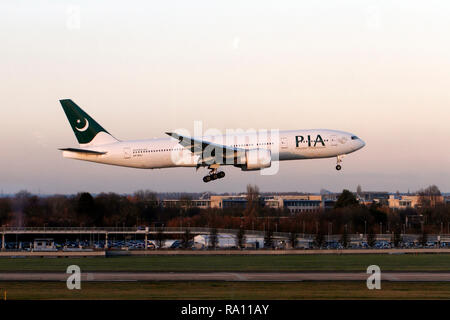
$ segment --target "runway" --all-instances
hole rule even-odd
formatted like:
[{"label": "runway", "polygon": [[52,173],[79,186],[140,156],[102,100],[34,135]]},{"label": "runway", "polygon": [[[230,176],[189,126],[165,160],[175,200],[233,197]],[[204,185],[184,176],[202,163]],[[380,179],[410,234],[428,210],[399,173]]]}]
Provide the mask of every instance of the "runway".
[{"label": "runway", "polygon": [[[103,281],[107,282],[120,281],[245,281],[287,282],[298,281],[365,281],[370,275],[363,272],[295,272],[291,273],[269,272],[265,273],[257,272],[253,273],[249,272],[200,272],[196,273],[176,272],[157,273],[151,272],[81,272],[81,281]],[[414,282],[425,282],[429,281],[440,282],[446,282],[450,281],[450,272],[381,272],[381,280],[385,281]],[[16,273],[10,272],[0,273],[0,281],[66,281],[70,275],[65,273],[45,272]]]}]

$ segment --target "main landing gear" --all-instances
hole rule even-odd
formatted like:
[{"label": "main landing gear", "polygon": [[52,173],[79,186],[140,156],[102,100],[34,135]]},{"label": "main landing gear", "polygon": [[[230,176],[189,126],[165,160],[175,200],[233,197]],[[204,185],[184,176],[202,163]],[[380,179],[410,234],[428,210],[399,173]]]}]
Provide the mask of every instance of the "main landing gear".
[{"label": "main landing gear", "polygon": [[218,172],[217,173],[217,169],[218,167],[211,168],[210,166],[210,173],[207,175],[203,177],[203,181],[206,183],[214,180],[221,179],[225,177],[225,172],[222,171]]},{"label": "main landing gear", "polygon": [[342,163],[342,159],[344,155],[338,155],[337,157],[337,161],[336,170],[338,170],[338,171],[342,169],[341,165],[339,164]]}]

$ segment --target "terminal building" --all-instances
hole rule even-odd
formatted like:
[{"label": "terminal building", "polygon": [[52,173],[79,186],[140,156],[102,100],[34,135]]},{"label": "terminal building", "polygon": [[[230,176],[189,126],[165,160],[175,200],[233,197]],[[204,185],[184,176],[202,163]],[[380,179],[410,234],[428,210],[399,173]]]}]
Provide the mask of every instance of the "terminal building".
[{"label": "terminal building", "polygon": [[[340,193],[329,193],[327,194],[309,194],[287,195],[260,195],[258,200],[261,207],[285,210],[292,214],[324,211],[333,209],[337,199]],[[209,198],[188,200],[184,199],[178,199],[160,200],[160,206],[167,208],[184,208],[193,207],[203,209],[213,208],[214,209],[225,209],[236,208],[245,209],[247,206],[247,194],[236,194],[234,195],[210,195]],[[361,205],[368,205],[376,203],[384,207],[396,210],[402,210],[410,208],[419,208],[424,198],[418,195],[406,195],[394,194],[386,192],[362,192],[354,194]],[[450,202],[449,198],[441,196],[432,196],[424,199],[432,206],[441,203],[446,203]]]},{"label": "terminal building", "polygon": [[382,206],[388,206],[389,204],[390,193],[388,192],[369,191],[365,191],[365,192],[356,193],[356,196],[360,204],[369,205],[373,203],[377,203],[381,205]]},{"label": "terminal building", "polygon": [[[294,213],[318,211],[325,208],[324,206],[321,195],[295,195],[293,196],[289,195],[285,196],[275,195],[277,196],[263,196],[259,197],[260,206],[276,209],[287,209],[290,213]],[[211,196],[211,208],[218,208],[222,209],[231,208],[245,208],[247,205],[247,198],[245,194],[244,195],[222,196]]]},{"label": "terminal building", "polygon": [[[260,206],[276,209],[285,209],[291,213],[313,212],[322,210],[326,210],[334,207],[335,200],[322,197],[322,195],[273,195],[269,196],[260,196],[258,201]],[[211,195],[209,199],[194,200],[190,200],[188,205],[185,200],[162,200],[162,207],[185,207],[187,206],[201,208],[204,209],[210,208],[221,209],[238,208],[245,209],[247,206],[247,194],[243,194],[239,195]]]},{"label": "terminal building", "polygon": [[433,207],[439,204],[443,204],[445,200],[443,196],[431,196],[409,195],[397,195],[391,194],[388,200],[388,204],[389,208],[396,210],[402,210],[410,208],[418,208],[424,204],[421,202],[426,202]]},{"label": "terminal building", "polygon": [[207,199],[186,200],[180,199],[164,199],[166,200],[161,200],[161,203],[162,207],[167,208],[181,208],[194,207],[202,209],[206,209],[211,207],[211,201]]}]

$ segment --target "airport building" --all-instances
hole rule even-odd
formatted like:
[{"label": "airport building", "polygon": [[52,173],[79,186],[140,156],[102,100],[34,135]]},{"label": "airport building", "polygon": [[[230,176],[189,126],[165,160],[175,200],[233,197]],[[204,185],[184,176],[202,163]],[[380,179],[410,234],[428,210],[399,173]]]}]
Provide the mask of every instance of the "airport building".
[{"label": "airport building", "polygon": [[430,206],[434,207],[438,204],[444,203],[444,196],[431,196],[409,195],[395,195],[391,194],[388,200],[388,204],[389,208],[396,210],[402,210],[410,208],[419,208],[422,204],[422,202],[427,202]]},{"label": "airport building", "polygon": [[356,193],[356,196],[360,204],[369,205],[373,203],[377,203],[381,205],[382,206],[389,206],[389,203],[390,193],[386,192],[366,191],[364,192]]},{"label": "airport building", "polygon": [[445,196],[444,199],[444,203],[446,204],[450,204],[450,196]]},{"label": "airport building", "polygon": [[[259,198],[260,206],[276,209],[286,209],[291,213],[309,212],[318,211],[324,209],[325,205],[321,195],[277,195],[273,196],[262,196]],[[222,209],[231,208],[245,208],[247,205],[247,198],[245,194],[244,195],[222,196],[211,196],[211,208],[218,208]]]},{"label": "airport building", "polygon": [[394,195],[390,195],[388,200],[389,204],[389,208],[399,210],[411,208],[417,208],[419,204],[419,196],[413,195],[399,195],[401,196]]},{"label": "airport building", "polygon": [[280,207],[287,209],[291,213],[299,213],[319,211],[324,209],[321,195],[300,195],[298,196],[278,196],[276,197],[280,204]]},{"label": "airport building", "polygon": [[[221,209],[232,208],[245,208],[247,205],[247,197],[244,193],[243,195],[218,195],[210,196],[211,206],[211,208],[217,208]],[[261,197],[259,201],[262,201]]]},{"label": "airport building", "polygon": [[[287,195],[261,195],[258,200],[261,207],[285,210],[292,214],[323,211],[333,209],[336,201],[340,194],[338,193],[330,193],[328,194],[309,194]],[[421,206],[421,201],[426,201],[432,206],[441,203],[450,203],[450,197],[437,196],[423,197],[416,194],[412,195],[408,194],[394,194],[386,192],[363,192],[354,194],[361,205],[369,205],[376,203],[384,207],[396,210],[402,210],[410,208],[417,208]],[[213,195],[200,199],[164,199],[159,202],[159,205],[165,208],[195,208],[206,209],[210,208],[217,209],[223,209],[236,208],[245,209],[247,206],[247,194],[239,194],[237,195]]]},{"label": "airport building", "polygon": [[167,208],[183,208],[194,207],[204,209],[210,208],[211,206],[211,200],[205,199],[188,200],[178,199],[169,199],[165,200],[162,200],[161,203],[162,207]]}]

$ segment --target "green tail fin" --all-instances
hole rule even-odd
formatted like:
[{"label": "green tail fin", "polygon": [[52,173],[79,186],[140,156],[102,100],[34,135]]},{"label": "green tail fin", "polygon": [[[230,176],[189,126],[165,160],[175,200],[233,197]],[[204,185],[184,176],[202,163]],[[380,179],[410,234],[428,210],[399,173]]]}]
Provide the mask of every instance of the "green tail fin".
[{"label": "green tail fin", "polygon": [[113,140],[118,141],[110,135],[108,131],[107,131],[77,105],[70,99],[63,99],[65,100],[60,100],[60,102],[66,115],[73,130],[77,139],[80,144],[90,144],[99,133],[103,132],[110,136]]}]

